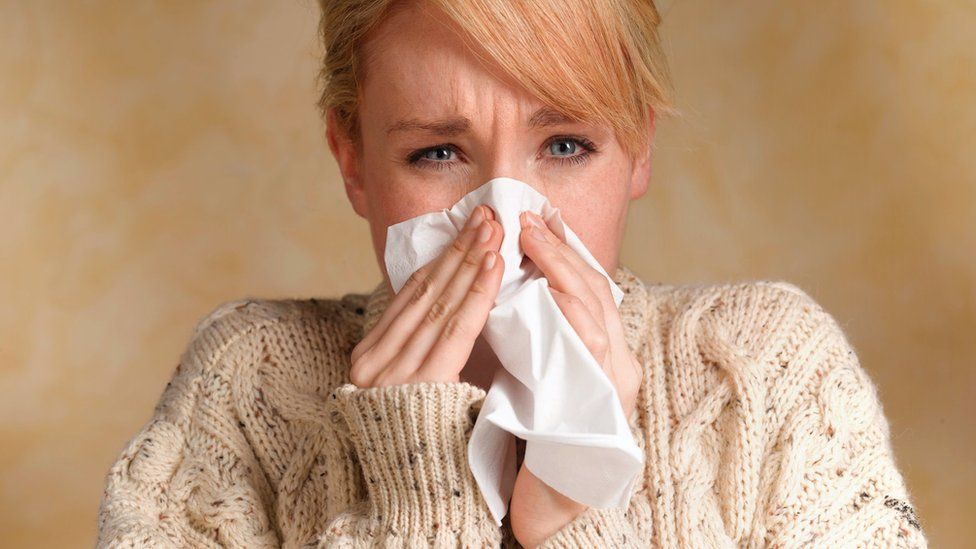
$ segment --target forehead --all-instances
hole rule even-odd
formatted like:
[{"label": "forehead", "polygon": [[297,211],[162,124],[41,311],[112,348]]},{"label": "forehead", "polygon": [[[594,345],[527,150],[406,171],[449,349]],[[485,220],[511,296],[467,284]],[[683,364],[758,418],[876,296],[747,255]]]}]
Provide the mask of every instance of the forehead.
[{"label": "forehead", "polygon": [[404,111],[435,116],[471,110],[489,100],[529,108],[541,106],[541,102],[530,95],[492,62],[483,51],[473,52],[461,37],[461,31],[440,9],[425,3],[399,9],[390,15],[371,33],[364,46],[365,80],[361,92],[364,100],[361,106],[363,116],[385,116]]}]

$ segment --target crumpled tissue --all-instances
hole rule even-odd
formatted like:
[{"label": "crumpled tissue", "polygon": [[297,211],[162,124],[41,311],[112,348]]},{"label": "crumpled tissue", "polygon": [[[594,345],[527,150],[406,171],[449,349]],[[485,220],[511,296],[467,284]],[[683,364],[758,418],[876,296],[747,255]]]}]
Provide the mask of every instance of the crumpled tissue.
[{"label": "crumpled tissue", "polygon": [[540,215],[554,233],[607,278],[617,308],[624,294],[561,218],[559,210],[529,184],[507,177],[496,177],[458,200],[452,207],[399,222],[388,228],[384,257],[392,289],[398,293],[413,272],[438,257],[457,236],[473,209],[482,203],[491,206],[505,233],[500,248],[505,267],[501,286],[481,334],[502,364],[495,374],[472,431],[468,446],[469,467],[496,522],[500,526],[511,498],[516,474],[515,436],[526,440],[523,464],[543,482],[573,500],[596,508],[623,507],[630,499],[637,473],[643,463],[643,454],[636,445],[613,384],[562,313],[548,289],[548,279],[521,249],[519,215],[527,209]]}]

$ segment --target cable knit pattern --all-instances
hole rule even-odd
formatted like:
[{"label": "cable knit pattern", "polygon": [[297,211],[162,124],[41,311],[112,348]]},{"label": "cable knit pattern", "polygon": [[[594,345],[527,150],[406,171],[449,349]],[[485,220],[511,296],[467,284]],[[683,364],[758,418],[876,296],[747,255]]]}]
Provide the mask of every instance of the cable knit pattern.
[{"label": "cable knit pattern", "polygon": [[[353,347],[377,321],[392,297],[382,282],[370,294],[348,294],[336,299],[234,301],[220,306],[199,323],[148,422],[125,446],[109,470],[98,516],[98,547],[518,547],[506,520],[496,528],[467,466],[467,440],[486,391],[466,383],[417,383],[379,388],[359,388],[348,382],[349,358]],[[573,547],[926,547],[926,541],[891,452],[888,427],[874,387],[836,321],[802,290],[784,281],[763,281],[677,286],[644,283],[623,265],[612,276],[625,293],[620,310],[630,348],[643,365],[645,374],[630,428],[647,459],[627,508],[588,509],[540,544],[541,549]]]}]

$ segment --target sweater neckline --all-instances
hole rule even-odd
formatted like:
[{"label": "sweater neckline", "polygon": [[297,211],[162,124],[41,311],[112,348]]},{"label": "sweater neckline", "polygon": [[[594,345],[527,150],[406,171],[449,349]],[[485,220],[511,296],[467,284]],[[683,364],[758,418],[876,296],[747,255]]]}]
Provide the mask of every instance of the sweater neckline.
[{"label": "sweater neckline", "polygon": [[[637,355],[641,343],[646,341],[646,327],[648,311],[648,289],[642,280],[628,267],[619,263],[611,277],[624,294],[621,303],[618,308],[626,340],[631,352]],[[363,326],[363,336],[373,328],[392,301],[394,295],[391,287],[384,279],[369,293],[366,302]]]}]

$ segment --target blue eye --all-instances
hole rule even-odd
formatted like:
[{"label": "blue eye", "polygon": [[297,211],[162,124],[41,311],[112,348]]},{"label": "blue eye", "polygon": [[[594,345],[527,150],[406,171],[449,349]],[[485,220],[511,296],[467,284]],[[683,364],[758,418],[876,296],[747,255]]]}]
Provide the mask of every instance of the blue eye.
[{"label": "blue eye", "polygon": [[[548,153],[543,153],[544,161],[561,165],[567,165],[580,166],[587,162],[591,157],[599,152],[598,147],[590,140],[581,136],[571,136],[563,135],[552,137],[543,147]],[[442,144],[417,150],[409,154],[406,159],[407,164],[414,167],[425,169],[446,170],[453,169],[460,152],[458,148],[452,144]]]},{"label": "blue eye", "polygon": [[426,160],[437,162],[449,160],[451,155],[454,151],[447,147],[440,146],[425,150],[422,157]]},{"label": "blue eye", "polygon": [[557,136],[552,138],[549,142],[548,150],[551,156],[550,161],[560,164],[579,166],[584,164],[595,154],[600,152],[593,142],[581,136]]},{"label": "blue eye", "polygon": [[570,156],[576,152],[577,146],[575,140],[567,139],[560,139],[550,143],[549,150],[554,156]]},{"label": "blue eye", "polygon": [[457,150],[453,145],[443,144],[418,150],[410,154],[406,160],[409,165],[421,168],[428,168],[438,170],[445,170],[450,169],[454,163],[454,158],[457,154]]}]

